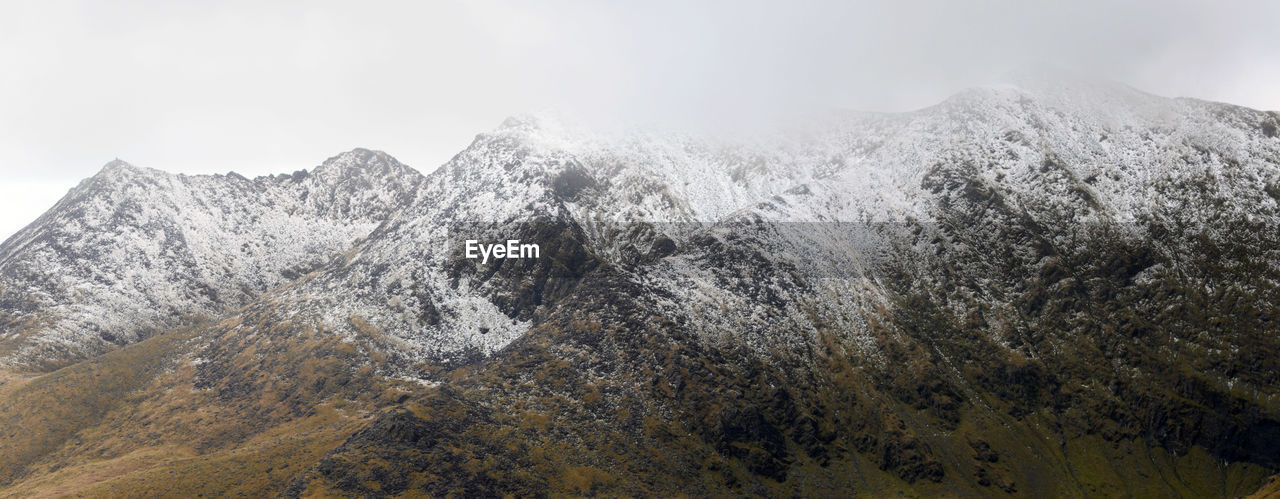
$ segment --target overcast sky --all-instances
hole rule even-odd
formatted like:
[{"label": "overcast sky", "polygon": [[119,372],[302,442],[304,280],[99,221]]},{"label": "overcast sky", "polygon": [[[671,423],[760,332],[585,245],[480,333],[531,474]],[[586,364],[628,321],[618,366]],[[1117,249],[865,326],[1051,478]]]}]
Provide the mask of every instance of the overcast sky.
[{"label": "overcast sky", "polygon": [[1048,65],[1123,82],[1159,95],[1199,97],[1276,111],[1280,104],[1280,2],[1074,1],[915,1],[853,2],[653,1],[261,2],[0,1],[0,239],[36,218],[70,188],[114,158],[173,172],[265,174],[310,168],[333,154],[356,147],[381,149],[428,173],[508,115],[542,111],[647,119],[663,116],[767,113],[780,109],[844,108],[889,111],[925,107],[969,86],[998,83],[1013,69]]}]

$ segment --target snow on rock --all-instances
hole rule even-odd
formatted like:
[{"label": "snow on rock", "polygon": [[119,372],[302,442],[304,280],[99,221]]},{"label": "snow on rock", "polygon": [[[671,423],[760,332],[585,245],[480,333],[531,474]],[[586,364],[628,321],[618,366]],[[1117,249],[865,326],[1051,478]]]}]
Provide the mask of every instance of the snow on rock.
[{"label": "snow on rock", "polygon": [[[1274,228],[1280,218],[1280,141],[1276,114],[1188,99],[1166,99],[1112,84],[1070,85],[1041,80],[1015,86],[967,90],[937,105],[909,113],[831,113],[802,130],[786,130],[767,138],[714,138],[643,130],[609,135],[575,128],[548,117],[526,116],[509,119],[429,175],[421,176],[382,153],[359,149],[331,159],[315,171],[249,180],[235,175],[182,177],[114,162],[76,189],[46,215],[0,247],[0,351],[11,361],[83,357],[200,316],[217,316],[244,305],[350,335],[377,334],[408,360],[469,358],[496,352],[529,330],[556,291],[545,279],[460,261],[457,250],[465,237],[497,241],[529,231],[533,221],[555,234],[581,235],[582,253],[651,292],[635,298],[714,341],[739,341],[758,349],[802,346],[831,331],[875,357],[866,322],[889,307],[886,283],[904,265],[928,265],[946,251],[980,255],[982,237],[1006,237],[1011,228],[1050,238],[1045,244],[1069,246],[1082,231],[1104,226],[1136,239],[1160,223],[1194,224],[1241,216]],[[974,280],[995,309],[1000,283],[973,267]],[[284,283],[265,301],[252,299]]]},{"label": "snow on rock", "polygon": [[133,342],[155,332],[203,318],[216,317],[248,303],[267,290],[293,280],[329,261],[366,235],[405,202],[422,176],[384,153],[358,149],[330,159],[313,171],[251,179],[238,175],[175,175],[114,160],[68,193],[53,209],[0,246],[0,352],[3,362],[30,366],[55,365]]}]

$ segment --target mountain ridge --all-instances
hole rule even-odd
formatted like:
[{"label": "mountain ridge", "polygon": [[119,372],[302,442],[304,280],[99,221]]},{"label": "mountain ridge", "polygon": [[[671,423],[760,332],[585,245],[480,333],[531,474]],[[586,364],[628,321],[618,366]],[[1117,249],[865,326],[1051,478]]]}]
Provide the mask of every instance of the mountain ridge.
[{"label": "mountain ridge", "polygon": [[[269,176],[250,179],[237,175],[176,175],[115,160],[73,189],[37,224],[23,229],[0,246],[5,286],[11,301],[20,284],[45,283],[39,292],[26,291],[26,296],[43,297],[42,313],[60,310],[69,315],[82,314],[86,307],[102,307],[114,294],[110,287],[134,278],[135,302],[124,307],[135,311],[120,320],[157,328],[178,326],[178,322],[141,311],[160,303],[145,290],[176,283],[166,292],[175,309],[210,315],[221,313],[221,294],[230,295],[225,304],[234,306],[288,280],[288,276],[341,251],[391,213],[421,176],[418,172],[363,150],[356,155],[373,161],[383,174],[372,181],[359,181],[359,165],[349,161],[332,169],[335,175],[303,176],[296,183]],[[9,331],[2,351],[42,363],[21,350],[35,347],[27,337],[32,328],[63,329],[96,345],[70,346],[69,359],[99,351],[114,340],[101,336],[105,327],[92,318],[34,319],[30,306],[9,308],[29,312],[5,318],[11,322],[36,321],[23,331]],[[63,287],[50,272],[56,266],[72,269],[76,260],[100,258],[93,255],[103,255],[111,261],[104,268],[77,268],[90,281]],[[105,334],[129,342],[147,334],[129,330]],[[367,208],[353,210],[345,199],[355,197]],[[167,241],[161,248],[149,245],[157,236]],[[107,320],[105,329],[118,328],[122,323]],[[95,295],[97,300],[76,298],[76,293]],[[324,229],[309,236],[307,226]],[[104,308],[92,313],[110,318]],[[37,330],[34,343],[42,343]],[[54,358],[54,367],[64,361]]]},{"label": "mountain ridge", "polygon": [[[536,118],[511,118],[429,174],[414,176],[386,154],[357,148],[324,163],[371,165],[397,182],[370,185],[368,176],[333,175],[349,190],[316,188],[301,201],[279,186],[298,177],[225,180],[275,197],[271,209],[312,221],[287,241],[249,255],[295,258],[306,265],[282,265],[207,320],[129,338],[14,391],[27,402],[63,389],[62,376],[82,379],[88,393],[51,405],[59,408],[116,388],[91,373],[130,370],[138,357],[168,368],[142,373],[128,403],[90,411],[98,419],[35,435],[0,435],[0,443],[34,457],[0,463],[0,487],[92,462],[91,455],[124,457],[135,451],[188,445],[198,464],[262,445],[263,429],[306,424],[321,443],[281,475],[282,459],[254,464],[282,478],[241,491],[367,495],[400,493],[621,494],[955,493],[1076,496],[1142,494],[1236,495],[1251,492],[1280,466],[1280,372],[1277,316],[1280,291],[1280,140],[1265,131],[1275,113],[1103,88],[1044,96],[1025,89],[980,89],[912,113],[849,115],[773,142],[743,144],[676,133],[594,134]],[[0,342],[21,336],[49,302],[26,305],[12,283],[42,282],[0,258]],[[460,241],[517,239],[543,244],[543,258],[482,263],[461,256]],[[341,244],[309,246],[308,232],[350,216]],[[192,428],[172,416],[197,406],[214,415],[210,429]],[[38,427],[37,412],[0,413],[16,426]],[[146,229],[138,210],[126,209],[118,230]],[[280,225],[247,223],[246,234],[279,234]],[[106,492],[158,490],[143,482]],[[219,208],[216,195],[190,198]],[[154,436],[120,436],[152,426]],[[182,209],[154,220],[183,220]]]}]

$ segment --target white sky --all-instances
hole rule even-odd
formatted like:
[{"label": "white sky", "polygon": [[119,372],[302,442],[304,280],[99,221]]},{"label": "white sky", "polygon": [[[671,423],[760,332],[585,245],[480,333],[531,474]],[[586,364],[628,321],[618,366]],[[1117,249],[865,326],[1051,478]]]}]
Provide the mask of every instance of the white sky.
[{"label": "white sky", "polygon": [[1201,97],[1276,111],[1280,103],[1280,2],[1084,1],[775,1],[543,1],[265,2],[4,0],[0,5],[0,240],[36,218],[74,185],[114,158],[173,172],[208,173],[234,171],[250,176],[309,168],[337,153],[355,147],[380,148],[427,173],[511,114],[549,110],[586,116],[630,119],[764,117],[778,111],[835,107],[871,110],[906,110],[930,105],[963,88],[997,82],[1012,69],[1048,65],[1124,82],[1160,95]]}]

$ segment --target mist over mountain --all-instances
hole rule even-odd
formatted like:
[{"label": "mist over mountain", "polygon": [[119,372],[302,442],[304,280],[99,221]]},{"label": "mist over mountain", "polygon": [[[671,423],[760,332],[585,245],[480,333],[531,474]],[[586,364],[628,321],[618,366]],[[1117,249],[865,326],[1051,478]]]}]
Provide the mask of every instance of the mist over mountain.
[{"label": "mist over mountain", "polygon": [[[601,131],[541,115],[511,117],[430,173],[420,173],[382,152],[357,149],[285,176],[174,175],[113,160],[0,248],[0,491],[21,495],[50,490],[89,494],[426,495],[1153,495],[1240,496],[1258,491],[1280,462],[1280,114],[1215,102],[1158,97],[1119,84],[1034,78],[1015,85],[967,90],[922,110],[900,113],[833,113],[765,135],[721,137],[647,129]],[[538,257],[480,260],[466,256],[468,242],[538,244]]]}]

